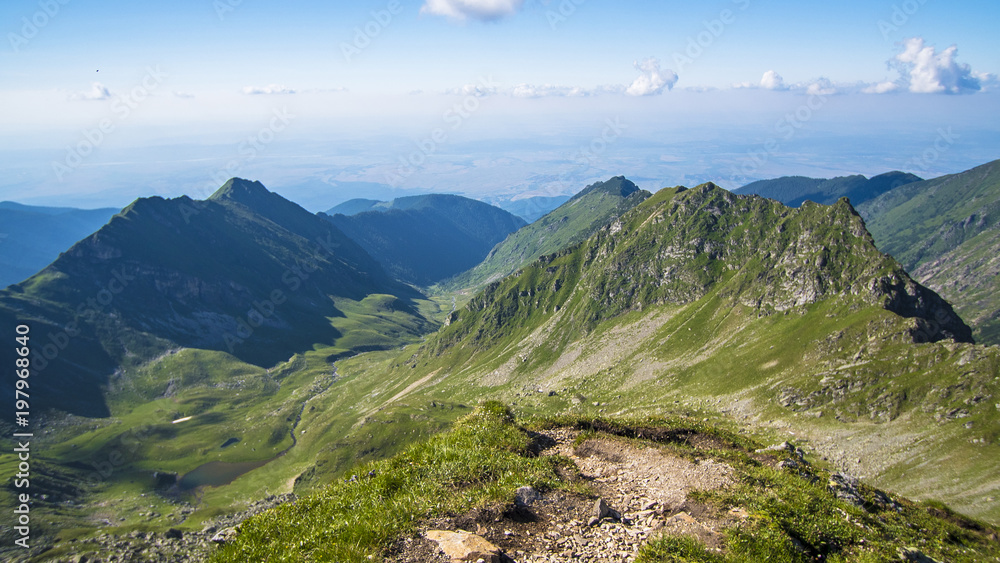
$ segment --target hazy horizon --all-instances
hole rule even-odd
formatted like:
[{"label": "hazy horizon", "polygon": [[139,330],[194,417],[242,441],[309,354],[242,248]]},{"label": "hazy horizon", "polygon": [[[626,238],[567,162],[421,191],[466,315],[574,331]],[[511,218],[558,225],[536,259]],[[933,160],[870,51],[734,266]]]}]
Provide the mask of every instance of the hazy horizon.
[{"label": "hazy horizon", "polygon": [[35,205],[119,208],[144,195],[205,197],[232,175],[254,179],[316,212],[353,197],[382,198],[410,193],[447,192],[490,201],[537,195],[569,195],[596,181],[623,174],[647,190],[712,181],[731,189],[756,180],[788,175],[823,177],[904,170],[926,178],[959,172],[996,159],[1000,144],[999,39],[990,27],[1000,7],[986,1],[946,5],[924,1],[826,4],[730,0],[698,5],[646,2],[604,3],[581,0],[449,0],[360,2],[346,6],[307,1],[291,8],[228,0],[179,2],[167,7],[112,1],[86,7],[67,0],[9,2],[0,8],[8,40],[0,54],[0,99],[6,114],[0,141],[0,199]]}]

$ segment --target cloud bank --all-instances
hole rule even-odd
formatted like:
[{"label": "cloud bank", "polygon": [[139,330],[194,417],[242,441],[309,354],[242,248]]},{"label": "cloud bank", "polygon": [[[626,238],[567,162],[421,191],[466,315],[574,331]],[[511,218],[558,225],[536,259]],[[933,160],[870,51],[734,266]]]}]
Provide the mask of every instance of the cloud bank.
[{"label": "cloud bank", "polygon": [[282,85],[271,84],[263,87],[249,86],[243,87],[243,93],[247,95],[272,95],[293,94],[297,93],[297,91]]}]

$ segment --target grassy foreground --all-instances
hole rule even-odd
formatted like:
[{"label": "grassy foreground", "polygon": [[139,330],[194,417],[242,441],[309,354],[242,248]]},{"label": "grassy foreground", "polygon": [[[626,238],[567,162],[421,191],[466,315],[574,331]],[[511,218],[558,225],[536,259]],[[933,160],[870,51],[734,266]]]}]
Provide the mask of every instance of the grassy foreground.
[{"label": "grassy foreground", "polygon": [[243,523],[236,543],[225,548],[215,559],[222,562],[266,561],[275,562],[310,561],[370,561],[396,538],[410,531],[419,520],[438,514],[459,512],[487,503],[509,500],[516,488],[525,485],[546,489],[562,486],[555,471],[558,458],[528,458],[529,436],[515,425],[509,410],[499,403],[490,402],[459,421],[451,431],[411,447],[393,458],[360,466],[350,479],[334,483],[321,492],[282,506]]},{"label": "grassy foreground", "polygon": [[[533,457],[529,433],[500,402],[488,402],[457,422],[451,430],[412,446],[396,457],[359,466],[348,479],[338,481],[316,493],[257,516],[241,524],[238,539],[218,552],[216,562],[271,561],[328,561],[349,562],[378,560],[395,540],[415,531],[423,519],[458,514],[476,507],[512,501],[516,488],[529,484],[541,490],[574,489],[582,493],[580,484],[562,480],[558,468],[569,461],[558,457]],[[837,497],[824,470],[803,464],[793,470],[772,468],[751,456],[755,444],[728,431],[681,419],[592,420],[563,418],[532,423],[536,426],[569,426],[604,429],[620,437],[651,435],[637,430],[683,428],[714,435],[725,449],[705,451],[683,443],[659,445],[674,454],[695,459],[707,456],[729,463],[736,470],[736,484],[716,492],[695,492],[692,499],[723,511],[740,506],[749,518],[726,529],[723,552],[711,552],[692,538],[661,537],[642,547],[639,563],[768,561],[789,562],[870,562],[899,560],[901,551],[912,548],[938,560],[953,562],[1000,561],[997,529],[955,514],[942,505],[919,505],[902,498],[892,498],[863,484],[858,488],[864,504],[859,507]]]}]

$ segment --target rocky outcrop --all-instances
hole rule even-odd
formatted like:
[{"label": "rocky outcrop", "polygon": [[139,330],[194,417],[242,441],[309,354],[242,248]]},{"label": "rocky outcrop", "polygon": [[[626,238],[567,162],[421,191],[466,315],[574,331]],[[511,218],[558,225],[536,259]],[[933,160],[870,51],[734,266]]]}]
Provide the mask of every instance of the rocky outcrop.
[{"label": "rocky outcrop", "polygon": [[450,558],[453,563],[503,563],[501,551],[494,545],[480,536],[466,532],[460,531],[456,532],[439,530],[432,530],[424,533],[428,539],[438,544],[439,548]]}]

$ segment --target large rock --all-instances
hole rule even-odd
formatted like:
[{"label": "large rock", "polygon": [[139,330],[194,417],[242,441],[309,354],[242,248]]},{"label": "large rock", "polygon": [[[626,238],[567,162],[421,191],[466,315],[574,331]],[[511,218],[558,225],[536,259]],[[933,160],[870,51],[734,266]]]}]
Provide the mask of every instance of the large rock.
[{"label": "large rock", "polygon": [[481,560],[487,563],[502,563],[501,551],[496,546],[480,536],[462,531],[457,532],[436,530],[426,532],[425,537],[437,543],[440,549],[455,563],[464,562],[476,562]]},{"label": "large rock", "polygon": [[210,540],[215,543],[223,545],[233,542],[239,533],[235,527],[230,527],[222,530],[215,534]]},{"label": "large rock", "polygon": [[529,507],[535,502],[541,499],[541,494],[535,489],[529,486],[524,486],[519,488],[518,488],[515,494],[515,504],[520,507]]}]

